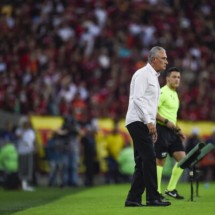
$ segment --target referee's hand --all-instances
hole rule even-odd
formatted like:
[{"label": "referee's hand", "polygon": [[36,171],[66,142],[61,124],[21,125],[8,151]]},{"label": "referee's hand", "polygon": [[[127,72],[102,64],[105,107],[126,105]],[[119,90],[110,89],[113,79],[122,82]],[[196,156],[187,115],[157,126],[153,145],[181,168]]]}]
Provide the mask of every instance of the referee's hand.
[{"label": "referee's hand", "polygon": [[175,130],[175,128],[176,128],[174,123],[170,121],[168,121],[166,125],[169,129],[171,129]]}]

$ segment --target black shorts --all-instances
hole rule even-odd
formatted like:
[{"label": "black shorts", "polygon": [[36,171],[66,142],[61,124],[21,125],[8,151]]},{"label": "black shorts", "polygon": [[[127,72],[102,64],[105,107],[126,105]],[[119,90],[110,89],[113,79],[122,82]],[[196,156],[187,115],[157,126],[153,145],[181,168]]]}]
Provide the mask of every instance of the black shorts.
[{"label": "black shorts", "polygon": [[168,157],[167,156],[167,155],[168,153],[171,157],[173,153],[179,151],[185,151],[183,144],[179,136],[172,130],[163,125],[157,124],[157,130],[158,136],[157,140],[155,144],[156,158],[160,159]]}]

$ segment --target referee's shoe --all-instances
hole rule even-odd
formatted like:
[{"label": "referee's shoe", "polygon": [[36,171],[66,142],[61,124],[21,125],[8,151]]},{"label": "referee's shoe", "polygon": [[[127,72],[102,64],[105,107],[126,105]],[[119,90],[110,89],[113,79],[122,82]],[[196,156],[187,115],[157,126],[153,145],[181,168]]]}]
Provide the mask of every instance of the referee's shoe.
[{"label": "referee's shoe", "polygon": [[165,194],[176,199],[183,199],[185,198],[177,193],[179,192],[175,189],[172,191],[165,190]]}]

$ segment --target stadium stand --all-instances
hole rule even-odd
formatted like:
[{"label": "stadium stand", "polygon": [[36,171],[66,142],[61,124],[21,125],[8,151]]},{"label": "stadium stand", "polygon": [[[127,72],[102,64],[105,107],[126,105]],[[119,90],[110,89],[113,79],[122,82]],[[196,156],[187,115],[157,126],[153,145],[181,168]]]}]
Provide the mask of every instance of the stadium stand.
[{"label": "stadium stand", "polygon": [[[180,0],[133,0],[129,1],[117,0],[105,0],[101,1],[93,0],[40,0],[36,1],[30,0],[6,0],[0,2],[0,80],[0,109],[20,114],[49,115],[63,115],[74,114],[81,119],[86,112],[98,117],[124,117],[127,108],[129,85],[129,81],[134,71],[146,63],[147,59],[146,53],[149,48],[155,45],[160,45],[167,49],[169,65],[173,65],[182,68],[183,72],[182,77],[183,87],[179,89],[182,102],[179,115],[179,119],[194,120],[215,120],[215,110],[213,106],[215,102],[215,74],[214,70],[215,64],[215,13],[215,2],[211,0]],[[161,86],[164,82],[164,77],[160,78]]]}]

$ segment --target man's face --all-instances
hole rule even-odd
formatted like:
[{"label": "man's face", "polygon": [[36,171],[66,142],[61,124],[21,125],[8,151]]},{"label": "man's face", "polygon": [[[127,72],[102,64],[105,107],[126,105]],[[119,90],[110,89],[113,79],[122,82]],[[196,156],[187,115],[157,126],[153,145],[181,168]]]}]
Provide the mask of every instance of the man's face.
[{"label": "man's face", "polygon": [[153,61],[153,68],[158,72],[163,71],[165,70],[168,63],[167,58],[166,52],[162,50],[163,51],[158,51],[157,55],[158,56],[154,58]]},{"label": "man's face", "polygon": [[167,78],[167,82],[168,86],[172,89],[175,89],[179,87],[180,83],[180,72],[174,71],[172,71]]}]

